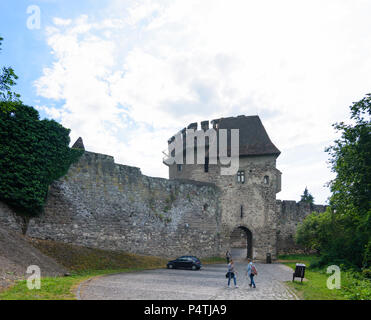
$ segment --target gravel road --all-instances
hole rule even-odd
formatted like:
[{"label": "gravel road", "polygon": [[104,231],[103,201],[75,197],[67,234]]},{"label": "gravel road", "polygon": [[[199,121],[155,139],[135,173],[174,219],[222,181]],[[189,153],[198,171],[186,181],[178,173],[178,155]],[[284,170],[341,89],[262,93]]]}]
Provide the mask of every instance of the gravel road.
[{"label": "gravel road", "polygon": [[142,300],[146,299],[153,300],[185,300],[189,299],[202,300],[218,300],[222,299],[229,300],[283,300],[298,299],[296,295],[284,285],[284,281],[292,280],[292,270],[286,266],[279,264],[257,264],[258,275],[255,280],[257,288],[250,288],[248,284],[249,282],[245,275],[246,263],[236,262],[234,267],[237,271],[237,282],[238,288],[234,288],[233,281],[230,288],[227,287],[227,280],[225,276],[227,269],[226,264],[221,264],[205,265],[200,271],[159,269],[105,276],[87,281],[81,284],[78,290],[77,295],[79,299],[100,300]]}]

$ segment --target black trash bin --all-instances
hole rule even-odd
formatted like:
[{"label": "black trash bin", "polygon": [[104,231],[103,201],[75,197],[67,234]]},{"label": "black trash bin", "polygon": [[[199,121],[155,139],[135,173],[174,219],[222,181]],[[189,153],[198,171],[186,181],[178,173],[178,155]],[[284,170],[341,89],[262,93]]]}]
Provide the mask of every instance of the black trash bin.
[{"label": "black trash bin", "polygon": [[295,269],[295,270],[293,274],[293,282],[295,277],[299,277],[301,278],[301,282],[302,282],[305,275],[305,270],[306,266],[305,264],[301,264],[297,263]]},{"label": "black trash bin", "polygon": [[266,263],[268,264],[272,263],[271,257],[271,253],[267,253],[266,256]]}]

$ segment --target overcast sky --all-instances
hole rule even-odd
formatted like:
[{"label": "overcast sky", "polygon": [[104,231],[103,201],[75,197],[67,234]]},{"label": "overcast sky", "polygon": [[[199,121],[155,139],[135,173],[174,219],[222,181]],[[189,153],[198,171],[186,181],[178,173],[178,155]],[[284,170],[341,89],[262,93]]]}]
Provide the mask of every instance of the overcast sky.
[{"label": "overcast sky", "polygon": [[[168,177],[167,167],[162,164],[162,150],[167,149],[167,139],[189,123],[237,115],[259,115],[272,141],[282,151],[276,166],[282,171],[282,191],[277,195],[277,199],[298,200],[306,185],[315,198],[315,203],[325,203],[330,191],[324,186],[333,176],[327,163],[328,157],[324,150],[336,137],[332,123],[349,119],[349,105],[371,91],[371,1],[302,1],[192,0],[144,1],[113,1],[2,0],[0,4],[0,35],[5,38],[0,56],[0,65],[11,65],[20,78],[16,89],[22,96],[24,103],[37,107],[42,117],[52,118],[71,129],[71,142],[82,136],[87,150],[112,155],[118,163],[140,167],[144,175]],[[27,14],[27,7],[35,4],[40,10],[40,28],[30,29],[26,24],[32,13]]]}]

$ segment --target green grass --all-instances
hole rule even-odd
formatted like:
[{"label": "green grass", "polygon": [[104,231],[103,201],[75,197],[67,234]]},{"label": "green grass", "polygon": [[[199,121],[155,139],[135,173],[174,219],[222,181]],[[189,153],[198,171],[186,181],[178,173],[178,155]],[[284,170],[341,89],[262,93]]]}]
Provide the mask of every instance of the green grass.
[{"label": "green grass", "polygon": [[226,258],[218,257],[211,257],[207,258],[201,259],[201,263],[204,264],[213,264],[226,263]]},{"label": "green grass", "polygon": [[46,277],[41,279],[41,288],[39,289],[29,290],[27,286],[26,280],[17,281],[14,286],[0,293],[0,300],[76,300],[75,291],[80,283],[91,278],[108,274],[138,271],[145,269],[135,268],[129,269],[107,270],[94,270],[73,274],[67,277]]},{"label": "green grass", "polygon": [[283,255],[278,257],[280,262],[290,267],[294,270],[296,263],[305,263],[307,267],[305,273],[305,278],[309,281],[304,281],[301,283],[299,278],[295,278],[295,282],[289,281],[285,283],[294,290],[297,295],[302,299],[307,300],[346,300],[371,299],[371,281],[362,276],[360,272],[341,270],[341,288],[331,290],[327,288],[327,280],[330,275],[326,273],[326,268],[311,268],[310,265],[318,261],[319,257],[311,255]]}]

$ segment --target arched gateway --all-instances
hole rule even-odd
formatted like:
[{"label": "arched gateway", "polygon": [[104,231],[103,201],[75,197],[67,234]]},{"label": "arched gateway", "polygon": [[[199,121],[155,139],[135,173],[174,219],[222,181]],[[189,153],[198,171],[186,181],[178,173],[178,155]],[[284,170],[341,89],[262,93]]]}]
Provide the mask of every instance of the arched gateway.
[{"label": "arched gateway", "polygon": [[243,226],[239,226],[233,230],[230,236],[230,245],[232,257],[235,259],[239,259],[252,258],[252,250],[253,242],[252,235],[251,231],[247,228]]}]

